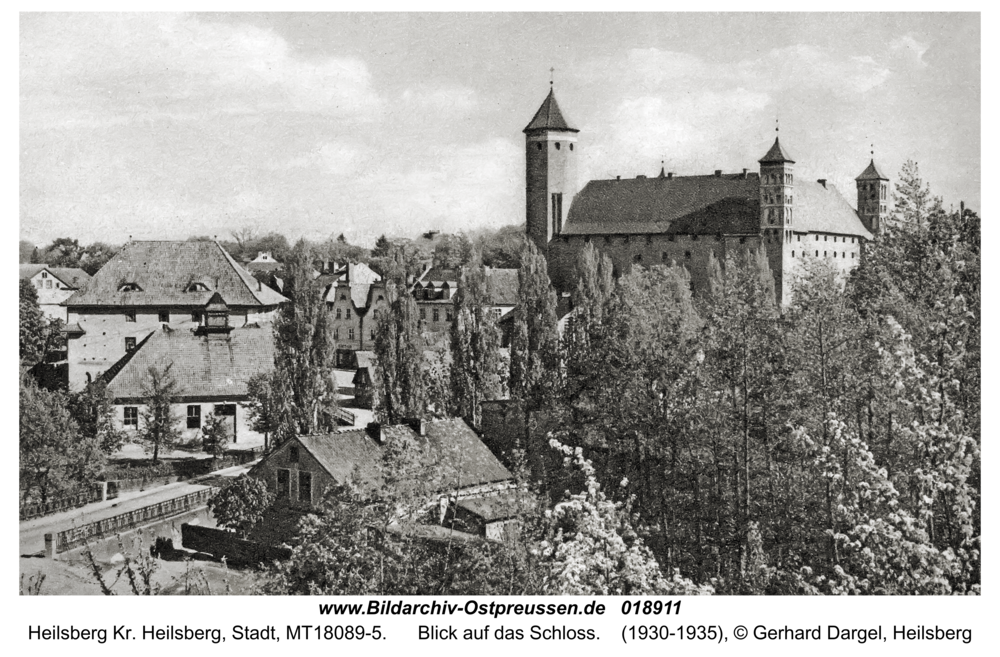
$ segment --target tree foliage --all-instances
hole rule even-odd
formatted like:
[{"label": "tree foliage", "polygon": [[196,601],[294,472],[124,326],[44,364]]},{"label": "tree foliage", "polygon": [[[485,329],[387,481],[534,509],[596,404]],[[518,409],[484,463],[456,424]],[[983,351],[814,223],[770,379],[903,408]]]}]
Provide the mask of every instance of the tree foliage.
[{"label": "tree foliage", "polygon": [[265,513],[275,501],[275,494],[269,490],[266,481],[242,473],[209,499],[208,506],[218,525],[238,532],[242,538],[246,538],[249,533],[263,518]]},{"label": "tree foliage", "polygon": [[374,344],[375,360],[374,405],[380,421],[389,424],[396,424],[407,418],[424,417],[427,411],[427,399],[424,375],[424,357],[416,302],[405,286],[392,282],[386,288],[388,306],[376,313],[376,330]]},{"label": "tree foliage", "polygon": [[173,407],[181,393],[182,388],[172,372],[173,363],[167,363],[161,366],[151,365],[141,388],[144,406],[140,412],[140,423],[137,437],[146,447],[147,451],[152,451],[152,462],[156,465],[161,450],[169,451],[181,437],[179,418],[174,414]]}]

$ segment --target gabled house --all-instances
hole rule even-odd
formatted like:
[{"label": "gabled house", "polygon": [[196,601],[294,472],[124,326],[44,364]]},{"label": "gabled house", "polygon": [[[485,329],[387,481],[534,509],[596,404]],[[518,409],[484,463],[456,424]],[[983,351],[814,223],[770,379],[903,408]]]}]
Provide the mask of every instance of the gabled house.
[{"label": "gabled house", "polygon": [[68,381],[71,390],[77,390],[98,377],[153,332],[166,326],[172,329],[189,331],[205,324],[211,301],[222,302],[226,307],[228,326],[237,327],[271,320],[285,297],[255,279],[216,242],[202,241],[130,241],[86,285],[63,302],[67,311]]},{"label": "gabled house", "polygon": [[374,343],[375,329],[375,313],[388,305],[384,284],[380,275],[362,263],[351,263],[334,273],[336,277],[331,283],[326,295],[326,301],[331,313],[335,341],[337,345],[336,367],[343,368],[351,367],[354,352],[371,349]]},{"label": "gabled house", "polygon": [[66,308],[61,304],[89,281],[92,277],[82,269],[53,267],[43,264],[20,264],[19,269],[19,278],[23,280],[29,280],[36,289],[40,308],[44,315],[51,319],[59,319],[66,323],[67,317]]},{"label": "gabled house", "polygon": [[274,347],[273,332],[270,325],[231,327],[221,305],[217,302],[207,304],[206,321],[195,330],[162,328],[153,330],[101,376],[115,405],[118,427],[127,431],[138,431],[151,368],[163,369],[169,365],[173,376],[180,386],[181,391],[174,405],[174,411],[182,430],[182,441],[197,439],[208,416],[222,416],[231,422],[231,438],[238,446],[263,444],[264,436],[252,430],[249,420],[247,382],[255,375],[274,370]]},{"label": "gabled house", "polygon": [[479,439],[477,435],[462,419],[416,421],[408,424],[343,431],[336,433],[299,436],[290,439],[255,465],[250,474],[262,478],[283,503],[293,507],[310,508],[320,504],[327,489],[336,484],[352,483],[363,488],[383,485],[384,447],[395,440],[413,440],[425,449],[420,471],[420,481],[401,481],[395,485],[427,488],[438,497],[439,513],[443,514],[448,501],[499,493],[513,486],[513,476]]},{"label": "gabled house", "polygon": [[357,368],[352,381],[354,388],[354,405],[359,408],[372,409],[374,401],[375,353],[368,351],[359,351],[355,353]]}]

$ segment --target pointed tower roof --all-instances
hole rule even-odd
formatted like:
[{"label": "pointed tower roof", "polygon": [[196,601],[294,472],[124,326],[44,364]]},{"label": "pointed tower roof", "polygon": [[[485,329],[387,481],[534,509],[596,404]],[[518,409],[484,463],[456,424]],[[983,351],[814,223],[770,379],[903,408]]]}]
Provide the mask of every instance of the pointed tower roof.
[{"label": "pointed tower roof", "polygon": [[785,148],[780,144],[778,137],[776,137],[775,142],[765,156],[758,161],[762,164],[777,163],[785,162],[792,163],[795,162],[790,156]]},{"label": "pointed tower roof", "polygon": [[856,178],[856,181],[871,180],[889,180],[876,167],[873,158],[867,168]]},{"label": "pointed tower roof", "polygon": [[569,126],[560,109],[554,95],[554,89],[550,89],[551,90],[531,121],[522,132],[529,133],[538,131],[555,130],[573,132],[579,132],[579,130]]}]

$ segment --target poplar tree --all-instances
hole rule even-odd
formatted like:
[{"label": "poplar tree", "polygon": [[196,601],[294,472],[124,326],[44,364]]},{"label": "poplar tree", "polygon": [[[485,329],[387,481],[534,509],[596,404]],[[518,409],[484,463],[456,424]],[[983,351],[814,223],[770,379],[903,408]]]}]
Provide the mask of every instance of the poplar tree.
[{"label": "poplar tree", "polygon": [[390,281],[386,288],[389,304],[376,315],[376,330],[374,343],[375,361],[375,380],[374,384],[376,413],[380,421],[389,424],[396,424],[407,418],[425,417],[427,401],[423,375],[424,360],[420,332],[418,310],[415,300],[404,285],[397,281]]}]

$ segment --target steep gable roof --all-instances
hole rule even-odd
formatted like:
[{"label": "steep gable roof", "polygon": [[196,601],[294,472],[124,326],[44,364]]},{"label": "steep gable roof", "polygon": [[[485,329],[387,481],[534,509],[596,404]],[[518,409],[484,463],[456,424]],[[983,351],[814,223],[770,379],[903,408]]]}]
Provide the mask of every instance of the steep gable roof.
[{"label": "steep gable roof", "polygon": [[[64,303],[70,307],[93,306],[143,306],[202,307],[217,291],[231,307],[260,307],[275,306],[285,301],[285,297],[259,282],[233,259],[218,243],[205,241],[140,241],[129,243],[92,278],[84,289],[77,292]],[[123,291],[125,285],[136,285],[138,289]]]},{"label": "steep gable roof", "polygon": [[93,278],[82,269],[78,268],[71,268],[53,267],[43,264],[19,264],[19,279],[31,279],[43,270],[48,272],[70,289],[80,288]]},{"label": "steep gable roof", "polygon": [[867,168],[856,178],[857,181],[868,180],[889,180],[876,167],[873,158]]},{"label": "steep gable roof", "polygon": [[554,95],[554,90],[550,88],[550,92],[547,96],[529,124],[524,128],[523,133],[529,133],[539,131],[553,130],[573,132],[579,132],[579,130],[569,126],[561,111]]},{"label": "steep gable roof", "polygon": [[759,230],[759,175],[726,174],[664,178],[643,178],[590,181],[573,200],[562,235],[611,234],[753,234]]},{"label": "steep gable roof", "polygon": [[[382,440],[387,444],[395,440],[413,441],[426,448],[419,482],[412,482],[415,486],[421,483],[429,484],[437,490],[466,488],[472,486],[507,481],[513,477],[481,441],[476,433],[460,418],[426,421],[426,436],[419,436],[408,424],[382,427]],[[299,436],[298,440],[339,484],[351,480],[366,486],[382,484],[383,447],[371,437],[367,430],[349,430],[336,433]]]},{"label": "steep gable roof", "polygon": [[856,212],[847,202],[834,185],[829,183],[825,186],[817,182],[808,182],[796,181],[793,191],[794,197],[792,229],[797,232],[819,232],[860,236],[866,239],[871,239],[872,235],[864,226]]},{"label": "steep gable roof", "polygon": [[117,399],[140,399],[151,366],[161,368],[172,362],[172,373],[180,385],[183,398],[227,397],[236,399],[247,395],[247,383],[254,375],[272,370],[274,366],[274,345],[273,334],[270,324],[262,327],[242,327],[225,334],[198,335],[188,330],[158,330],[153,332],[107,371],[103,377],[112,396]]}]

